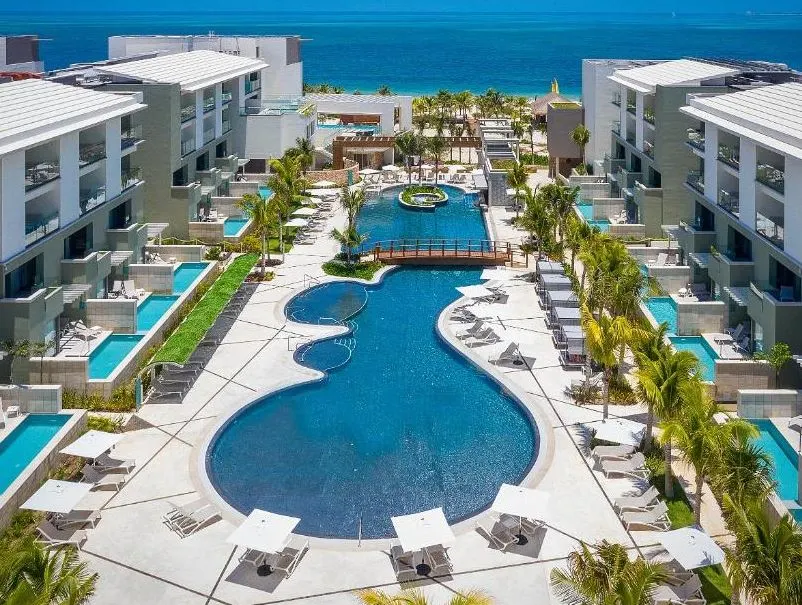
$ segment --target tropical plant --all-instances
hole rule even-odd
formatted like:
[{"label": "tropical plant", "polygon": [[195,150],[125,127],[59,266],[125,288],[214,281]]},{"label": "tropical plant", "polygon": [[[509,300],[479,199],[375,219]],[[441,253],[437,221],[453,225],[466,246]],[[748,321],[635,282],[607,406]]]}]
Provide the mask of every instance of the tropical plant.
[{"label": "tropical plant", "polygon": [[273,193],[270,199],[275,205],[279,221],[279,236],[282,261],[284,253],[284,234],[283,223],[286,215],[292,207],[298,204],[303,197],[303,193],[307,185],[307,180],[302,176],[299,158],[286,155],[280,159],[271,159],[269,163],[271,174],[266,183]]},{"label": "tropical plant", "polygon": [[585,125],[580,123],[571,131],[570,135],[573,142],[579,147],[583,163],[583,166],[586,162],[585,157],[585,150],[588,143],[590,142],[591,134],[589,130]]},{"label": "tropical plant", "polygon": [[621,347],[627,345],[631,331],[630,322],[623,316],[612,317],[602,312],[598,318],[594,317],[587,305],[583,303],[580,310],[582,327],[585,333],[585,342],[588,353],[603,369],[604,376],[602,393],[603,399],[603,419],[607,418],[609,414],[609,389],[614,370],[619,366],[619,354]]},{"label": "tropical plant", "polygon": [[341,229],[334,228],[331,232],[332,238],[340,244],[345,250],[346,260],[349,265],[353,263],[353,250],[359,247],[366,241],[368,236],[364,234],[360,234],[355,228],[349,228]]},{"label": "tropical plant", "polygon": [[771,364],[775,371],[775,387],[779,389],[780,383],[780,373],[782,369],[793,357],[791,350],[788,344],[783,342],[777,342],[767,351],[762,351],[754,353],[754,358],[764,360]]},{"label": "tropical plant", "polygon": [[270,260],[269,238],[274,229],[279,227],[279,211],[278,202],[273,202],[271,198],[266,199],[259,195],[250,193],[246,193],[236,204],[251,221],[251,229],[261,240],[261,260],[260,275],[265,276],[266,259]]},{"label": "tropical plant", "polygon": [[295,146],[286,151],[287,154],[297,158],[301,171],[302,175],[305,176],[306,172],[314,163],[314,146],[308,138],[297,137]]},{"label": "tropical plant", "polygon": [[653,590],[668,577],[663,565],[639,558],[631,561],[627,548],[620,544],[603,541],[591,547],[582,542],[580,549],[569,554],[567,562],[567,569],[556,568],[552,570],[550,581],[553,589],[560,602],[569,605],[650,605]]},{"label": "tropical plant", "polygon": [[540,259],[542,250],[547,246],[553,223],[552,216],[539,196],[528,189],[524,191],[525,207],[523,214],[517,220],[517,224],[524,229],[530,234],[530,238],[535,240],[536,255],[536,259]]},{"label": "tropical plant", "polygon": [[395,138],[395,146],[399,153],[403,156],[407,170],[409,182],[408,183],[411,187],[411,161],[414,155],[421,155],[423,146],[423,142],[420,136],[412,131],[405,131],[398,134]]},{"label": "tropical plant", "polygon": [[442,136],[438,135],[437,136],[431,137],[426,140],[425,147],[433,159],[435,168],[435,178],[438,179],[439,171],[440,158],[446,147],[446,141]]},{"label": "tropical plant", "polygon": [[564,245],[571,250],[570,265],[573,271],[575,265],[576,256],[582,245],[582,243],[592,236],[592,228],[585,222],[572,213],[568,215],[565,226],[565,232],[563,240]]},{"label": "tropical plant", "polygon": [[377,93],[378,95],[383,96],[389,96],[393,94],[393,93],[389,86],[385,85],[383,85],[378,88]]},{"label": "tropical plant", "polygon": [[[415,589],[409,590],[405,590],[395,595],[391,595],[383,591],[376,589],[360,590],[356,594],[359,601],[365,605],[429,605],[430,601],[420,590]],[[448,601],[448,605],[492,605],[493,601],[489,596],[480,591],[473,590],[463,593],[456,594]]]},{"label": "tropical plant", "polygon": [[469,91],[463,91],[454,93],[453,98],[455,108],[459,110],[465,119],[470,110],[474,99],[473,94]]},{"label": "tropical plant", "polygon": [[711,477],[711,485],[718,494],[727,494],[733,502],[741,506],[751,502],[763,502],[775,484],[773,477],[773,463],[771,457],[758,445],[751,439],[735,436],[723,451],[720,462],[716,471]]},{"label": "tropical plant", "polygon": [[365,194],[363,189],[344,186],[341,191],[340,198],[340,205],[347,215],[347,229],[356,229],[356,219],[365,202]]},{"label": "tropical plant", "polygon": [[562,238],[565,228],[565,224],[569,215],[573,213],[573,207],[580,192],[580,188],[576,187],[572,188],[558,183],[548,183],[539,188],[540,194],[549,207],[555,212],[557,219],[554,226],[559,229],[559,233]]},{"label": "tropical plant", "polygon": [[515,190],[516,212],[516,217],[519,217],[519,210],[522,200],[526,198],[522,193],[527,187],[528,173],[525,168],[520,162],[516,162],[512,167],[507,170],[507,182],[509,186]]}]

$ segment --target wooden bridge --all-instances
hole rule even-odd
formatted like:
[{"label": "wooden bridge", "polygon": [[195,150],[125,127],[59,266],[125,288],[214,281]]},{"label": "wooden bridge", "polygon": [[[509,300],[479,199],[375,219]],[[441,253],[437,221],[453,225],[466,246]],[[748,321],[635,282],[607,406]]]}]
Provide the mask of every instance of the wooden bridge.
[{"label": "wooden bridge", "polygon": [[[502,265],[512,261],[513,250],[511,243],[488,240],[433,239],[403,239],[382,241],[371,244],[372,248],[373,259],[386,264],[452,265]],[[371,250],[364,250],[363,254],[369,254]]]}]

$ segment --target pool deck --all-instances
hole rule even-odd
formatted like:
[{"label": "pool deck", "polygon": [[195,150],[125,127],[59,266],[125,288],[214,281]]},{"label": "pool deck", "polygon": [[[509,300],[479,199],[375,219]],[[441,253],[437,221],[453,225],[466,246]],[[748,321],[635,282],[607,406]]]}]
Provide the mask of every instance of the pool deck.
[{"label": "pool deck", "polygon": [[[313,378],[317,373],[294,363],[291,350],[300,342],[334,332],[337,328],[289,323],[280,314],[282,304],[310,283],[308,276],[323,278],[320,265],[338,250],[329,237],[319,237],[313,245],[295,247],[276,271],[276,279],[259,287],[181,405],[146,404],[135,417],[141,428],[129,432],[115,450],[115,456],[136,458],[137,468],[120,492],[92,492],[81,505],[102,507],[102,521],[90,533],[81,556],[100,577],[92,604],[206,604],[302,603],[311,605],[356,603],[353,590],[375,586],[394,593],[398,588],[385,547],[315,543],[289,580],[278,574],[260,578],[251,567],[236,563],[241,551],[225,541],[235,527],[230,514],[182,540],[160,521],[169,508],[168,500],[183,504],[198,497],[197,458],[200,446],[220,420],[268,389]],[[551,494],[550,512],[544,519],[549,527],[544,539],[500,553],[474,530],[461,531],[449,550],[454,567],[453,575],[416,582],[436,602],[446,602],[457,590],[484,589],[499,604],[554,603],[548,584],[549,572],[583,541],[612,540],[647,554],[656,550],[655,532],[626,532],[613,510],[611,500],[638,487],[628,479],[605,479],[584,454],[585,424],[601,420],[599,407],[580,407],[567,401],[563,390],[579,373],[562,370],[532,283],[513,282],[506,305],[490,323],[504,340],[518,342],[527,359],[526,367],[497,368],[501,380],[523,394],[525,406],[537,408],[553,443],[553,462],[530,480]],[[506,223],[511,214],[493,208],[494,238],[520,241],[520,234]],[[460,347],[473,362],[483,366],[497,346],[471,348]],[[643,408],[611,406],[611,414],[642,419]],[[328,227],[344,223],[344,215],[338,210]],[[458,328],[445,318],[446,331]]]}]

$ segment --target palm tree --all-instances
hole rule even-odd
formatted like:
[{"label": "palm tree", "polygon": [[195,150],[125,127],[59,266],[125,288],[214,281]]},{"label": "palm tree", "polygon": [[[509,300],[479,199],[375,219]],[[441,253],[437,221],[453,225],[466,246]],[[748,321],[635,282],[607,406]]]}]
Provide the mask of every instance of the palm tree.
[{"label": "palm tree", "polygon": [[685,384],[683,388],[683,407],[680,413],[662,423],[663,432],[660,440],[669,443],[676,443],[682,459],[693,467],[696,475],[694,508],[695,524],[700,526],[701,520],[702,491],[705,479],[715,469],[719,468],[723,452],[732,442],[735,437],[746,440],[759,434],[755,426],[742,419],[733,419],[725,423],[719,424],[713,418],[718,410],[717,404],[707,395],[706,387],[697,378]]},{"label": "palm tree", "polygon": [[742,506],[750,502],[763,502],[774,487],[773,470],[773,463],[771,457],[758,445],[754,441],[736,436],[723,451],[719,466],[711,478],[717,492],[729,495],[733,502]]},{"label": "palm tree", "polygon": [[514,136],[515,136],[517,140],[516,147],[516,153],[520,161],[520,142],[526,130],[524,123],[516,119],[511,122],[510,127]]},{"label": "palm tree", "polygon": [[283,262],[284,254],[283,223],[287,212],[303,198],[303,193],[307,185],[307,181],[302,175],[299,161],[297,157],[286,155],[280,159],[271,159],[269,163],[271,172],[267,185],[274,192],[270,200],[274,201],[279,221],[279,232],[280,246]]},{"label": "palm tree", "polygon": [[596,320],[586,304],[581,306],[581,319],[582,327],[585,333],[585,343],[590,356],[603,367],[604,376],[603,385],[603,418],[607,419],[609,410],[609,388],[613,373],[619,364],[619,350],[628,343],[631,327],[627,319],[621,316],[612,317],[602,312]]},{"label": "palm tree", "polygon": [[306,171],[314,164],[314,147],[309,139],[304,137],[297,137],[295,147],[287,151],[298,159],[303,177],[306,175]]},{"label": "palm tree", "polygon": [[405,131],[398,134],[395,138],[395,145],[397,150],[404,158],[408,174],[408,183],[411,187],[411,160],[413,156],[421,154],[421,138],[412,131]]},{"label": "palm tree", "polygon": [[356,218],[365,201],[365,194],[363,189],[359,188],[352,188],[345,186],[341,189],[340,202],[341,207],[346,211],[347,217],[347,228],[351,230],[356,228]]},{"label": "palm tree", "polygon": [[461,113],[465,119],[473,103],[474,98],[472,93],[469,91],[462,91],[454,94],[453,98],[455,106]]},{"label": "palm tree", "polygon": [[440,159],[446,145],[445,139],[442,136],[438,135],[433,137],[429,137],[426,142],[426,148],[433,158],[435,169],[435,181],[436,183],[439,176],[439,167]]},{"label": "palm tree", "polygon": [[439,111],[440,116],[444,118],[449,114],[453,105],[453,101],[451,93],[449,91],[441,89],[435,94],[434,101]]},{"label": "palm tree", "polygon": [[361,234],[354,228],[346,228],[342,230],[335,228],[331,232],[332,238],[340,244],[345,249],[346,255],[346,260],[349,265],[352,263],[353,250],[356,249],[364,243],[369,237],[365,234]]},{"label": "palm tree", "polygon": [[570,605],[650,605],[652,593],[658,585],[667,579],[667,573],[662,565],[640,558],[631,561],[628,551],[623,545],[603,541],[591,547],[582,542],[580,549],[569,554],[566,569],[556,568],[552,570],[550,579],[551,585],[560,602]]},{"label": "palm tree", "polygon": [[578,124],[570,133],[571,138],[573,141],[580,149],[583,165],[586,163],[585,156],[585,149],[591,138],[591,134],[588,128],[583,124]]},{"label": "palm tree", "polygon": [[[429,605],[430,601],[421,591],[416,589],[410,590],[404,590],[394,596],[377,589],[360,590],[356,594],[359,601],[365,605]],[[492,605],[493,601],[489,596],[480,591],[473,590],[460,594],[456,594],[448,601],[448,605]]]},{"label": "palm tree", "polygon": [[389,86],[385,85],[383,85],[378,88],[377,93],[378,95],[383,96],[389,96],[393,94],[393,93]]},{"label": "palm tree", "polygon": [[527,188],[524,192],[525,206],[524,212],[518,220],[518,224],[530,234],[530,236],[536,240],[536,257],[539,261],[543,248],[547,245],[553,222],[552,216],[539,196]]},{"label": "palm tree", "polygon": [[523,200],[522,191],[527,187],[528,173],[525,168],[520,162],[516,162],[507,172],[507,181],[510,187],[515,189],[516,211],[516,217],[519,217],[519,208],[522,198]]},{"label": "palm tree", "polygon": [[582,243],[590,238],[592,233],[592,228],[585,222],[577,217],[575,214],[571,213],[568,216],[566,221],[564,243],[571,251],[571,267],[573,271],[574,269],[577,252],[581,249]]},{"label": "palm tree", "polygon": [[261,264],[260,273],[263,278],[265,274],[266,260],[270,261],[269,237],[279,221],[279,206],[277,202],[273,202],[273,197],[266,199],[259,195],[250,193],[246,193],[236,204],[251,221],[251,229],[261,238]]}]

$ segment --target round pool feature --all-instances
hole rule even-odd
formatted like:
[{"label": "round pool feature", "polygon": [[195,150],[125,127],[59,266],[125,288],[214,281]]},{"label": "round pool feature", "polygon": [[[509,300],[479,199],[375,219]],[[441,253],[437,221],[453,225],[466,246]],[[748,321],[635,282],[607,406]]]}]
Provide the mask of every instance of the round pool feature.
[{"label": "round pool feature", "polygon": [[367,304],[368,292],[364,285],[355,282],[345,281],[336,281],[319,285],[309,289],[294,297],[285,308],[285,315],[291,320],[302,323],[322,324],[341,323],[355,315]]},{"label": "round pool feature", "polygon": [[[353,340],[349,359],[321,380],[288,388],[264,397],[234,414],[214,435],[205,452],[206,473],[214,489],[232,507],[244,514],[258,508],[301,518],[298,533],[323,538],[357,539],[360,529],[363,538],[386,538],[394,535],[389,517],[442,506],[450,524],[470,517],[489,507],[502,483],[520,483],[532,468],[539,450],[539,433],[529,414],[519,402],[504,395],[500,386],[444,343],[434,329],[442,309],[458,297],[455,286],[479,282],[480,269],[404,267],[386,274],[381,284],[367,287],[349,281],[318,285],[289,302],[285,311],[314,322],[334,307],[341,319],[357,308],[349,333],[340,337]],[[366,293],[366,304],[338,303],[338,298],[358,297],[357,285]],[[330,351],[317,352],[327,365]],[[315,356],[315,343],[311,346],[306,355]]]}]

